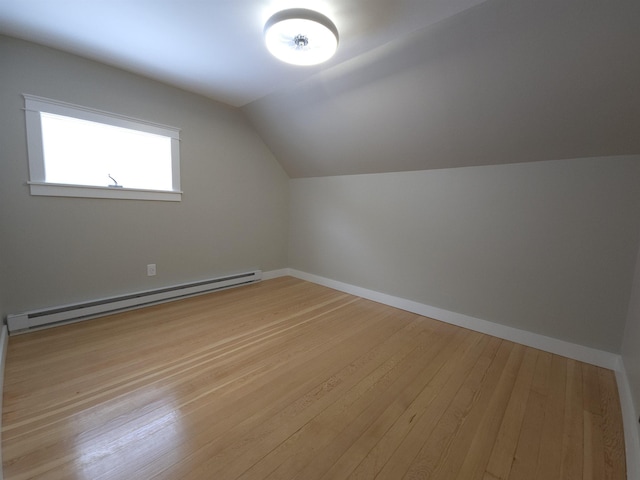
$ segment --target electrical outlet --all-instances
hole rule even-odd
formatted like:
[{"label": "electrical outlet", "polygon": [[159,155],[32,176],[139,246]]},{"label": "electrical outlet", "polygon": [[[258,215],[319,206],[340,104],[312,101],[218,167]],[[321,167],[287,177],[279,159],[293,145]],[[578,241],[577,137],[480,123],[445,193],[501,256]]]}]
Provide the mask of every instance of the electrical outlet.
[{"label": "electrical outlet", "polygon": [[155,276],[156,274],[156,264],[148,264],[147,267],[147,275],[150,276]]}]

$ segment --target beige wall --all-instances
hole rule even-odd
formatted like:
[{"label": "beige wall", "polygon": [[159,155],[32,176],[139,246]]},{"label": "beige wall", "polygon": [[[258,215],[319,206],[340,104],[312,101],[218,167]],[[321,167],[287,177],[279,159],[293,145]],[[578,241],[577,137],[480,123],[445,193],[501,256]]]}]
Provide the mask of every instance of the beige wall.
[{"label": "beige wall", "polygon": [[[273,156],[238,110],[186,92],[97,63],[0,35],[0,237],[2,270],[0,286],[4,286],[4,314],[97,298],[211,277],[222,273],[253,268],[268,270],[285,267],[288,205],[288,178]],[[181,128],[181,171],[183,199],[180,203],[142,201],[64,198],[30,196],[26,184],[28,172],[22,92],[113,112]],[[157,263],[157,277],[146,277],[146,266],[150,263]]]},{"label": "beige wall", "polygon": [[[601,158],[429,171],[289,180],[268,149],[239,111],[196,95],[90,61],[0,35],[0,315],[190,281],[248,268],[277,269],[285,266],[506,325],[613,352],[622,352],[638,412],[640,403],[640,256],[637,262],[640,226],[640,156]],[[29,193],[22,93],[29,93],[181,127],[182,203],[31,197]],[[146,277],[147,263],[157,263],[158,276]]]},{"label": "beige wall", "polygon": [[[247,268],[278,269],[286,266],[499,323],[614,352],[620,351],[640,230],[640,158],[636,156],[399,173],[288,180],[275,159],[238,110],[177,89],[100,64],[7,37],[0,37],[0,98],[0,266],[0,312],[4,314],[183,282]],[[40,95],[180,127],[184,200],[179,203],[33,197],[29,195],[22,93]],[[158,264],[158,276],[146,277],[146,263]],[[286,230],[291,207],[288,259]]]},{"label": "beige wall", "polygon": [[[630,386],[636,414],[636,418],[640,413],[640,252],[635,267],[636,267],[631,300],[629,307],[628,317],[622,347],[622,357]],[[640,427],[636,426],[640,432]]]},{"label": "beige wall", "polygon": [[[6,250],[3,245],[2,240],[2,234],[0,233],[0,320],[0,324],[4,323],[4,319],[7,313],[5,306],[5,294],[6,288],[5,279],[6,275],[4,273],[6,270],[3,259]],[[0,205],[0,212],[4,207]],[[2,227],[0,227],[0,232],[2,232]]]},{"label": "beige wall", "polygon": [[640,156],[571,160],[413,172],[298,179],[291,180],[291,211],[289,263],[292,268],[456,312],[611,352],[620,352],[640,229]]}]

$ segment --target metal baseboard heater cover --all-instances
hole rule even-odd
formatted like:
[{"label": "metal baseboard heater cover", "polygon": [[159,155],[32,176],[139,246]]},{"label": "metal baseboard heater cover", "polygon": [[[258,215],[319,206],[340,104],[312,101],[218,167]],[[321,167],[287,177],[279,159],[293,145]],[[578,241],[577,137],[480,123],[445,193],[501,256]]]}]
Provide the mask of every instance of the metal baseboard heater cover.
[{"label": "metal baseboard heater cover", "polygon": [[262,270],[250,271],[196,282],[92,301],[17,314],[12,314],[7,316],[8,329],[10,334],[17,334],[94,318],[123,311],[165,302],[233,287],[257,282],[262,279]]}]

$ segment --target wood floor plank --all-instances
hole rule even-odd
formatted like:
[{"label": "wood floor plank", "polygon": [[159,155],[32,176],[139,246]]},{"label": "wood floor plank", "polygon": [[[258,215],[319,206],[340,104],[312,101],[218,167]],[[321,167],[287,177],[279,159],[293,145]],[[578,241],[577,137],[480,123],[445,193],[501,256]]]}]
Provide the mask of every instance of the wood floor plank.
[{"label": "wood floor plank", "polygon": [[605,478],[604,459],[604,437],[602,425],[602,402],[600,394],[599,375],[599,368],[587,364],[583,364],[583,394],[584,405],[583,410],[584,425],[583,476],[584,480],[593,480]]},{"label": "wood floor plank", "polygon": [[[359,435],[350,438],[354,440],[341,445],[335,445],[330,446],[331,455],[330,460],[318,455],[315,463],[322,463],[325,471],[320,478],[327,479],[345,479],[361,464],[366,464],[368,459],[381,460],[375,453],[368,455],[375,448],[382,451],[389,445],[392,435],[383,435],[394,426],[403,424],[398,419],[403,415],[410,420],[416,410],[420,409],[421,402],[427,402],[430,389],[425,388],[444,365],[449,357],[460,345],[456,342],[468,334],[460,329],[456,332],[449,329],[452,333],[440,345],[436,345],[437,349],[431,349],[435,356],[424,364],[419,374],[411,384],[402,392],[388,390],[388,395],[390,402],[381,413],[365,410],[360,414],[357,424],[364,424],[368,427],[362,431],[358,430]],[[297,477],[303,480],[309,472],[305,470]],[[311,463],[311,467],[321,468]]]},{"label": "wood floor plank", "polygon": [[545,407],[545,418],[542,433],[536,478],[547,478],[560,479],[562,464],[562,440],[565,411],[565,395],[567,379],[567,360],[556,355],[552,356],[549,383],[549,391]]},{"label": "wood floor plank", "polygon": [[[213,443],[208,441],[191,457],[163,472],[161,478],[195,478],[212,477],[224,478],[223,474],[239,457],[245,465],[250,465],[262,457],[266,448],[268,452],[329,405],[337,398],[383,363],[405,343],[403,334],[391,335],[399,330],[398,326],[393,322],[386,327],[393,329],[388,331],[372,328],[355,339],[343,343],[343,350],[334,349],[333,356],[344,366],[335,373],[324,373],[317,386],[298,399],[270,417],[266,417],[260,412],[242,422],[225,435],[223,443]],[[366,349],[366,339],[373,334],[379,343],[372,349]],[[252,443],[252,449],[248,450],[243,447],[248,443]],[[362,349],[358,349],[359,342],[365,342]],[[388,312],[383,312],[381,319],[385,319]]]},{"label": "wood floor plank", "polygon": [[624,436],[622,428],[621,412],[619,407],[620,403],[618,393],[615,377],[610,372],[603,369],[599,369],[599,381],[601,396],[602,426],[603,433],[604,457],[605,479],[620,480],[626,479],[626,459],[624,445]]},{"label": "wood floor plank", "polygon": [[[475,342],[468,347],[459,357],[450,360],[439,373],[442,378],[442,383],[437,388],[433,388],[434,392],[434,399],[425,410],[416,412],[407,423],[400,424],[403,428],[402,439],[387,462],[376,476],[379,480],[397,478],[403,474],[419,452],[425,440],[424,432],[429,432],[438,424],[450,405],[452,400],[460,389],[487,345],[489,339],[485,337],[478,337],[474,335]],[[434,381],[427,387],[435,387]]]},{"label": "wood floor plank", "polygon": [[485,413],[502,373],[513,346],[511,342],[500,341],[500,346],[483,380],[476,398],[458,433],[454,438],[448,450],[441,458],[430,477],[435,480],[448,480],[456,477],[462,467],[463,462]]},{"label": "wood floor plank", "polygon": [[[260,350],[264,350],[267,338],[275,336],[272,329],[259,332],[254,330],[240,337],[236,336],[226,338],[222,341],[212,343],[205,348],[191,351],[177,361],[171,362],[155,362],[121,374],[120,372],[113,376],[111,381],[101,381],[103,376],[92,376],[97,387],[91,388],[83,388],[74,395],[71,401],[55,403],[54,389],[47,400],[43,399],[37,406],[42,413],[37,417],[32,416],[22,421],[14,421],[5,431],[10,435],[14,434],[14,430],[27,425],[31,436],[40,419],[45,418],[48,423],[56,419],[59,412],[64,419],[68,411],[78,407],[88,408],[96,399],[104,400],[106,394],[115,397],[118,393],[132,391],[140,384],[147,385],[158,380],[166,382],[175,377],[180,377],[180,383],[187,383],[192,377],[184,375],[186,371],[190,375],[198,375],[202,373],[201,366],[216,360],[216,368],[225,363],[220,363],[221,357],[229,357],[242,348],[246,349],[256,342],[260,342]],[[338,304],[332,303],[321,306],[326,308],[317,309],[310,318],[313,320],[334,310],[348,305],[347,301]],[[292,327],[287,323],[276,333],[281,334]],[[296,325],[300,326],[300,319],[287,317]]]},{"label": "wood floor plank", "polygon": [[[305,307],[299,300],[292,302],[289,307],[292,311],[271,322],[261,322],[256,326],[246,323],[246,316],[261,318],[258,302],[253,309],[251,302],[244,305],[242,311],[229,316],[232,320],[226,319],[227,309],[222,308],[215,318],[216,329],[221,332],[219,336],[212,335],[208,327],[211,316],[204,316],[197,307],[193,315],[201,319],[199,328],[194,328],[190,325],[158,325],[149,329],[154,338],[147,336],[142,347],[131,341],[126,334],[130,324],[141,322],[140,329],[150,325],[149,319],[157,318],[156,312],[164,306],[170,313],[169,317],[179,316],[180,321],[175,324],[183,324],[183,301],[114,316],[107,320],[95,321],[109,333],[111,324],[122,326],[122,331],[118,329],[118,342],[103,342],[101,337],[91,334],[98,327],[90,322],[56,329],[49,342],[56,347],[48,354],[40,353],[44,357],[50,359],[49,364],[51,371],[48,375],[42,375],[43,366],[39,356],[29,362],[35,364],[29,369],[16,371],[23,385],[27,380],[32,388],[23,394],[12,385],[11,391],[18,393],[16,400],[21,406],[21,411],[27,410],[32,403],[42,409],[42,405],[58,397],[56,391],[79,391],[85,396],[91,393],[86,391],[82,383],[88,373],[93,378],[117,379],[119,383],[132,376],[144,378],[155,370],[163,372],[167,367],[162,358],[173,358],[172,352],[178,348],[181,353],[189,346],[189,356],[214,349],[218,342],[227,344],[247,335],[256,335],[256,330],[268,329],[274,325],[322,308],[328,304],[345,300],[346,296],[334,293],[331,297],[324,296],[317,299],[317,303]],[[65,333],[74,329],[85,329],[84,341],[77,346],[69,345]],[[85,360],[79,365],[65,357],[64,353],[69,347]],[[187,345],[180,344],[180,332],[189,331],[198,341],[190,340]],[[15,337],[17,342],[30,339],[30,335]],[[244,326],[233,330],[229,324],[234,322]],[[193,301],[218,297],[206,296],[188,300]],[[77,373],[76,377],[64,374],[70,369]],[[4,414],[11,419],[11,410],[7,409]],[[42,350],[42,342],[38,341],[38,352]],[[45,336],[48,331],[32,335]],[[18,366],[25,363],[17,359]],[[219,305],[214,304],[212,308],[219,309]]]},{"label": "wood floor plank", "polygon": [[508,403],[502,421],[486,470],[490,474],[496,478],[506,480],[509,476],[513,462],[518,439],[521,433],[521,428],[529,395],[531,383],[534,375],[538,352],[533,349],[527,349],[521,365]]},{"label": "wood floor plank", "polygon": [[[277,369],[272,369],[264,374],[271,379],[268,389],[276,393],[273,404],[264,403],[269,396],[260,396],[251,402],[253,409],[245,408],[237,414],[232,412],[221,421],[216,422],[216,434],[199,421],[202,417],[195,417],[194,422],[189,424],[188,450],[196,455],[205,455],[208,459],[219,446],[230,442],[244,432],[252,432],[252,422],[262,422],[269,411],[274,415],[279,414],[279,410],[288,402],[302,402],[297,398],[305,392],[297,385],[293,390],[297,395],[288,395],[289,390],[273,389],[274,384],[279,387],[283,384],[293,388],[289,378],[281,376]],[[373,337],[381,339],[390,337],[397,341],[395,333],[405,325],[401,322],[390,324],[378,329],[378,320],[368,316],[359,329],[339,339],[332,352],[334,357],[328,362],[317,362],[318,353],[307,361],[314,363],[310,373],[317,372],[310,383],[303,381],[302,385],[307,389],[311,388],[314,395],[331,391],[328,387],[340,381],[338,377],[328,378],[337,366],[341,365],[345,358],[349,358],[361,351],[353,346],[354,338],[369,339]],[[190,454],[176,462],[170,462],[167,466],[163,460],[150,463],[141,467],[148,479],[153,472],[163,478],[185,478],[194,463]],[[224,399],[217,396],[211,399],[204,398],[205,403],[201,408],[207,408],[207,404],[213,401],[217,403]],[[349,310],[337,314],[336,320],[340,319],[342,314],[352,315]],[[292,346],[284,344],[282,352],[288,352]],[[235,410],[238,404],[224,404]],[[255,379],[252,378],[250,385],[255,388]],[[271,377],[270,373],[275,373],[278,377]],[[207,419],[211,415],[207,411]],[[368,331],[363,334],[365,327]],[[318,384],[322,387],[313,387]],[[265,363],[263,358],[260,363]],[[358,323],[354,318],[354,324]],[[167,467],[166,471],[161,469]]]},{"label": "wood floor plank", "polygon": [[515,345],[506,362],[504,369],[487,408],[485,412],[456,478],[462,480],[480,479],[484,477],[487,465],[505,413],[526,349],[519,345]]},{"label": "wood floor plank", "polygon": [[[110,412],[114,415],[106,418],[114,418],[119,421],[123,419],[121,410],[125,411],[134,407],[139,404],[139,408],[135,419],[142,425],[149,423],[157,423],[157,418],[147,415],[143,415],[147,409],[153,413],[153,405],[158,404],[163,405],[163,398],[155,398],[163,392],[168,386],[164,384],[167,378],[163,378],[159,386],[156,384],[150,389],[151,400],[147,398],[146,389],[142,391],[134,391],[131,396],[125,396],[117,405],[115,412]],[[199,390],[194,391],[190,388],[179,394],[182,395],[182,402],[178,405],[183,409],[200,398],[204,394]],[[187,388],[191,384],[189,371],[182,371],[183,375],[173,383],[173,388],[187,382]],[[77,424],[78,429],[73,431],[77,434],[81,431],[80,428],[84,423],[85,427],[82,438],[86,439],[91,430],[86,428],[88,422],[83,417],[73,424]],[[207,388],[209,393],[218,389],[218,382],[210,382],[202,382]],[[220,368],[224,366],[224,362],[217,361],[215,365],[216,371],[219,376],[223,373]],[[234,374],[241,379],[244,371],[240,369],[235,366]],[[26,438],[25,436],[25,441],[34,441],[33,430]],[[122,427],[124,431],[132,428],[132,424],[124,423]],[[262,361],[260,364],[262,369],[269,367],[269,362]],[[160,409],[155,417],[161,417],[165,414]],[[230,385],[224,382],[224,376],[221,377],[223,387],[227,387]],[[122,422],[109,425],[112,430]],[[94,416],[89,408],[89,415],[91,419]],[[277,345],[274,348],[279,351],[282,347]],[[101,420],[105,420],[104,413],[111,413],[104,411]],[[263,353],[268,353],[268,350],[263,349]],[[98,405],[95,409],[101,409],[102,407]],[[31,459],[22,459],[26,461],[31,461]],[[101,433],[98,431],[97,436],[99,437]],[[289,350],[285,349],[282,351],[286,352]],[[255,372],[251,371],[248,373],[252,374]],[[335,321],[339,321],[338,317]]]},{"label": "wood floor plank", "polygon": [[536,466],[540,459],[539,454],[543,427],[545,419],[545,407],[549,393],[549,378],[552,355],[544,352],[539,352],[535,371],[527,404],[520,436],[518,441],[509,478],[521,480],[534,480],[536,476]]},{"label": "wood floor plank", "polygon": [[582,368],[580,364],[574,360],[569,359],[567,363],[567,375],[564,428],[562,446],[562,462],[561,477],[568,480],[581,479],[583,472],[583,454],[584,450],[583,441],[583,428],[584,424],[582,406],[583,408],[582,387]]},{"label": "wood floor plank", "polygon": [[[424,387],[418,396],[406,408],[389,429],[376,438],[376,444],[368,453],[358,466],[347,478],[356,479],[373,478],[379,476],[404,440],[406,436],[413,428],[417,419],[429,409],[431,413],[427,417],[427,421],[436,421],[438,412],[442,411],[446,406],[447,392],[443,391],[446,385],[449,385],[448,392],[457,391],[456,381],[450,381],[452,377],[463,358],[470,359],[466,354],[476,355],[477,350],[470,350],[481,340],[476,336],[467,334],[459,343],[453,355],[446,357],[447,361],[441,364],[436,374]],[[387,467],[387,474],[391,467]],[[413,454],[409,457],[413,459]]]},{"label": "wood floor plank", "polygon": [[311,480],[427,478],[434,480],[624,479],[626,475],[621,413],[614,372],[425,318],[287,276],[243,287],[10,338],[5,375],[2,436],[4,480],[118,480],[285,479]]},{"label": "wood floor plank", "polygon": [[409,480],[414,480],[424,478],[433,478],[433,474],[444,461],[452,449],[453,440],[457,438],[463,424],[478,398],[483,384],[485,384],[485,375],[497,352],[500,342],[497,338],[493,338],[487,343],[482,355],[469,371],[463,383],[445,412],[432,431],[423,434],[425,442],[415,458],[410,464],[408,471],[402,478]]},{"label": "wood floor plank", "polygon": [[[307,423],[238,478],[247,479],[264,478],[265,472],[272,472],[266,477],[270,480],[294,477],[314,459],[323,448],[331,444],[338,444],[339,435],[352,419],[357,417],[358,412],[368,409],[374,401],[378,401],[391,386],[399,387],[397,380],[416,365],[422,364],[430,358],[430,349],[428,344],[424,343],[425,337],[433,332],[420,332],[426,334],[406,339],[406,348],[398,351],[399,355],[395,355],[355,386],[343,396]],[[313,445],[311,449],[298,449],[301,444]]]}]

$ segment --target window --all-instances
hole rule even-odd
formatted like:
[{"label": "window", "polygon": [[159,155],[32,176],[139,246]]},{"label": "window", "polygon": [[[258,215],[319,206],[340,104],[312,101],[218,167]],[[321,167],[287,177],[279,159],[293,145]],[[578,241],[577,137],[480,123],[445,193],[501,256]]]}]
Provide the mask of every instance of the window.
[{"label": "window", "polygon": [[177,201],[181,201],[179,151],[179,129],[34,96],[24,94],[25,103],[30,179],[29,184],[32,195]]}]

